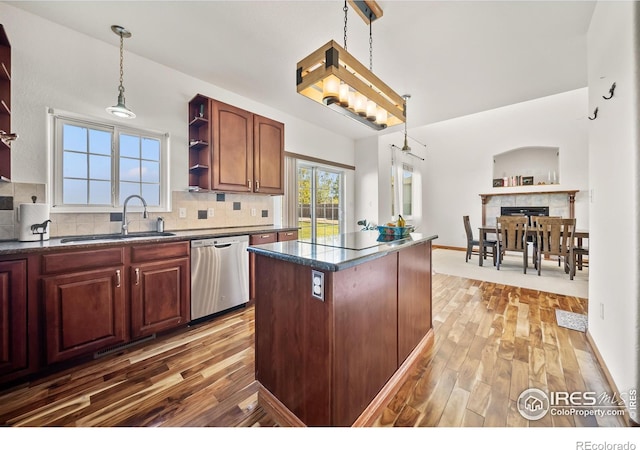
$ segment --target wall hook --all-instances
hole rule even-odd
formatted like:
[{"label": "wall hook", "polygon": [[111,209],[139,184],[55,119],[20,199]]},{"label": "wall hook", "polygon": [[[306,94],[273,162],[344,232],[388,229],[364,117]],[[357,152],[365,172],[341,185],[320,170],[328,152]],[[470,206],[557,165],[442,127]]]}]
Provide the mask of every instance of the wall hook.
[{"label": "wall hook", "polygon": [[596,107],[593,114],[593,117],[588,117],[589,120],[595,120],[597,117],[598,111],[598,107]]},{"label": "wall hook", "polygon": [[614,82],[611,87],[609,91],[609,96],[602,96],[604,100],[605,99],[610,99],[614,96],[614,92],[616,87],[616,83]]}]

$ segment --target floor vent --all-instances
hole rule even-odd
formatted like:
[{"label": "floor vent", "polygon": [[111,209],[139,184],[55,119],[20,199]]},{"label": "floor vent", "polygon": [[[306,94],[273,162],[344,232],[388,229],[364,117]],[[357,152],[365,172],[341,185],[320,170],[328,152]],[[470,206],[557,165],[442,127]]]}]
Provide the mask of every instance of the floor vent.
[{"label": "floor vent", "polygon": [[99,351],[94,353],[93,358],[97,359],[107,355],[112,354],[117,352],[140,344],[157,338],[155,333],[151,335],[131,342],[130,342],[112,346]]}]

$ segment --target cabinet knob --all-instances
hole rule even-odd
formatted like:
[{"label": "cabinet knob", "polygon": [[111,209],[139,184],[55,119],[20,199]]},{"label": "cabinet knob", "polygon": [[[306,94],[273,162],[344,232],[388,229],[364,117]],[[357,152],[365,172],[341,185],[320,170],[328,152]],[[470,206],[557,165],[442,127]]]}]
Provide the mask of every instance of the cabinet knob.
[{"label": "cabinet knob", "polygon": [[135,285],[139,285],[140,281],[140,270],[141,269],[137,268],[135,270]]},{"label": "cabinet knob", "polygon": [[259,191],[259,182],[257,179],[255,182],[255,188],[256,192]]},{"label": "cabinet knob", "polygon": [[121,285],[121,272],[120,270],[116,270],[116,286],[118,289]]},{"label": "cabinet knob", "polygon": [[251,190],[252,188],[252,183],[250,179],[248,181],[248,189]]}]

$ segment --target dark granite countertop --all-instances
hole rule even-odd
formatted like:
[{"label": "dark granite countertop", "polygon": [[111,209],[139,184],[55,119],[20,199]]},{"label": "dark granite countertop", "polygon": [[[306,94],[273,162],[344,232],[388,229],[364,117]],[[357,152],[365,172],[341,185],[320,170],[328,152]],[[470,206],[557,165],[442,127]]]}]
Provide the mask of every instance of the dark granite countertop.
[{"label": "dark granite countertop", "polygon": [[438,235],[429,235],[418,233],[411,233],[408,237],[390,241],[378,241],[379,233],[375,231],[359,231],[338,236],[328,241],[314,243],[303,239],[296,241],[288,241],[269,244],[250,246],[248,250],[253,253],[312,267],[320,270],[333,271],[339,271],[378,258],[399,250],[428,241],[436,239]]},{"label": "dark granite countertop", "polygon": [[23,254],[37,252],[84,249],[118,245],[161,242],[173,242],[198,239],[267,233],[272,232],[297,230],[297,227],[278,227],[261,225],[263,226],[232,227],[174,231],[166,230],[175,234],[171,236],[136,237],[124,239],[109,239],[69,242],[61,242],[67,236],[57,237],[41,242],[23,242],[16,240],[0,241],[0,255]]}]

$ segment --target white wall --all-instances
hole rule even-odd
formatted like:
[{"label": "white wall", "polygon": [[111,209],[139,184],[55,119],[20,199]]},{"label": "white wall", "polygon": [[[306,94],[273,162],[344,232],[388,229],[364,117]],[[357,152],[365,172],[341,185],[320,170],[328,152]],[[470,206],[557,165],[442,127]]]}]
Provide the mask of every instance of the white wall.
[{"label": "white wall", "polygon": [[[0,2],[0,16],[12,46],[12,130],[21,136],[12,146],[12,179],[17,182],[47,183],[47,161],[46,108],[55,108],[108,121],[117,121],[103,109],[116,103],[118,80],[118,38],[114,35],[112,45],[97,40]],[[171,146],[170,177],[172,190],[186,189],[188,184],[187,138],[187,103],[195,94],[200,93],[285,123],[285,150],[350,165],[354,164],[354,140],[333,133],[292,116],[128,52],[125,40],[124,71],[124,83],[127,106],[138,115],[134,122],[124,121],[137,127],[147,128],[171,133]],[[353,185],[346,187],[352,193]]]},{"label": "white wall", "polygon": [[[639,122],[638,52],[640,48],[638,40],[640,8],[636,2],[598,2],[589,28],[588,45],[589,111],[599,108],[598,118],[589,124],[589,177],[593,198],[590,207],[590,232],[589,331],[618,388],[623,392],[640,387],[638,319],[639,282],[638,245],[640,199],[638,182],[640,176],[638,148]],[[617,86],[612,100],[602,99],[614,81]],[[636,409],[631,416],[636,422],[640,421]],[[604,307],[604,318],[600,315]]]},{"label": "white wall", "polygon": [[[355,188],[356,189],[355,196],[357,200],[355,203],[355,222],[363,219],[373,223],[378,223],[378,199],[379,183],[378,168],[379,164],[378,151],[378,138],[374,136],[366,139],[357,140],[355,147],[355,164],[356,168],[355,175],[356,179]],[[355,231],[362,228],[356,225],[355,229],[347,231]]]},{"label": "white wall", "polygon": [[[578,189],[575,208],[578,227],[589,229],[588,201],[587,119],[587,88],[576,90],[442,122],[410,130],[408,135],[427,145],[426,151],[418,145],[412,145],[414,152],[427,159],[413,166],[422,168],[423,188],[423,217],[420,225],[424,233],[439,234],[438,245],[466,247],[466,238],[462,222],[462,215],[469,215],[473,227],[481,226],[481,201],[479,194],[501,191],[492,187],[493,167],[493,156],[506,150],[523,147],[558,147],[560,152],[559,168],[561,183],[556,189]],[[392,142],[402,142],[401,132],[394,136],[384,136]]]}]

